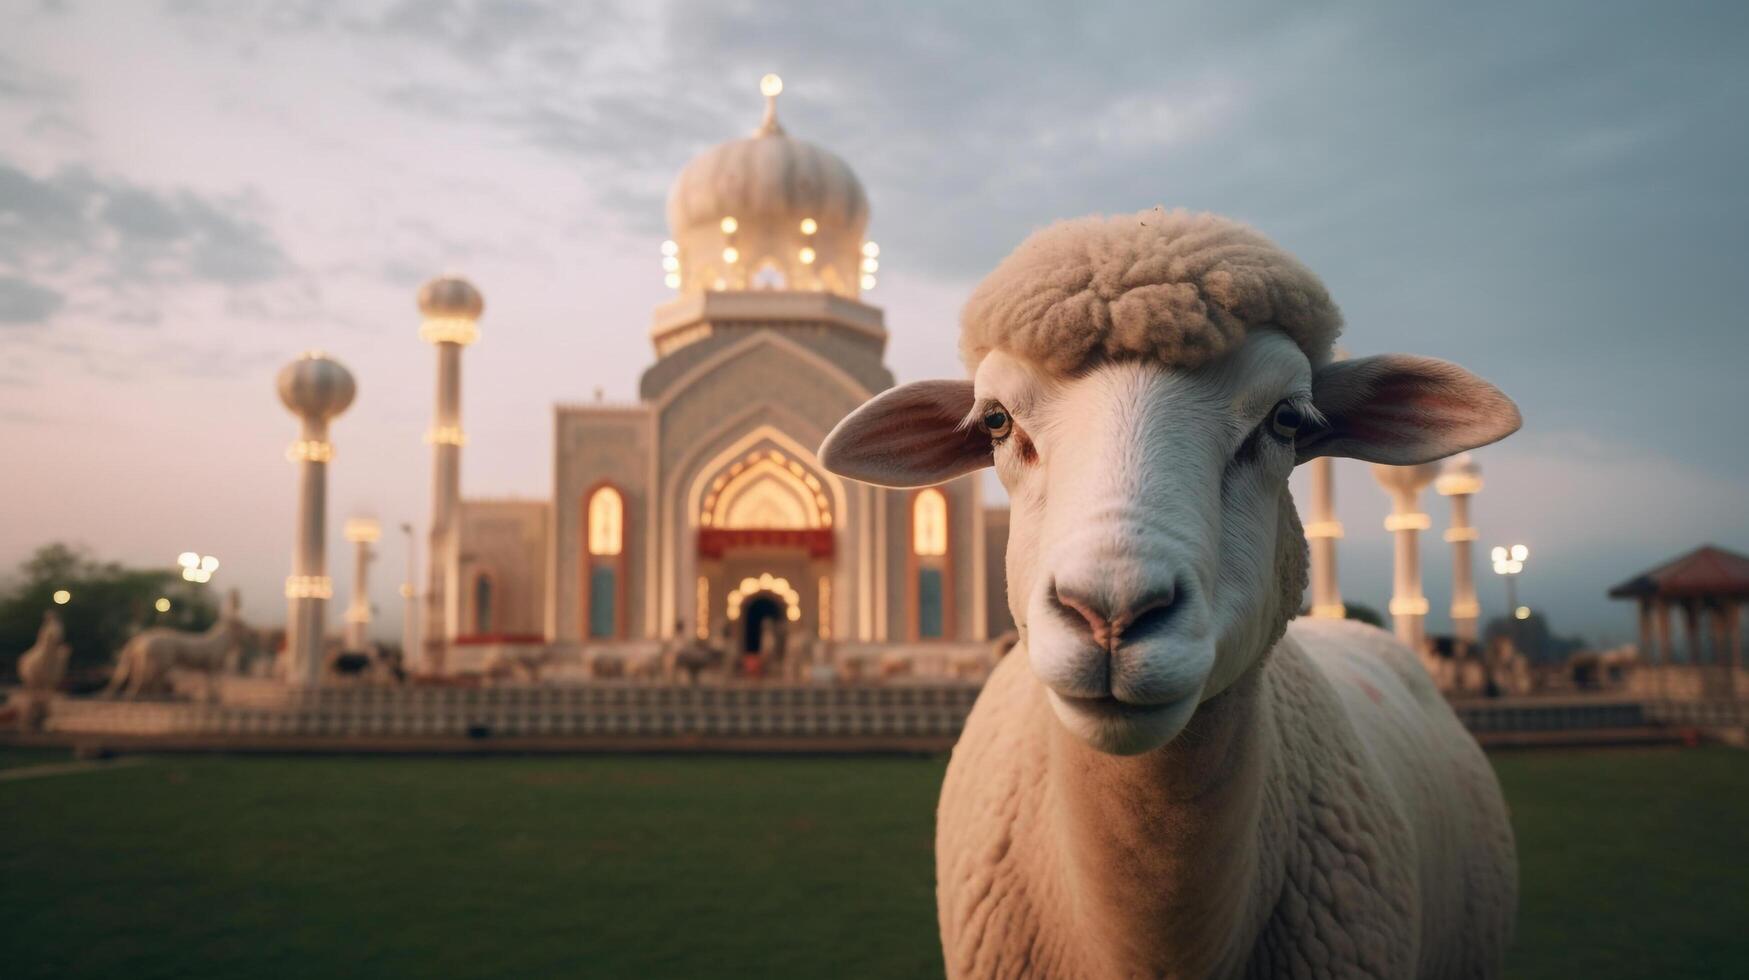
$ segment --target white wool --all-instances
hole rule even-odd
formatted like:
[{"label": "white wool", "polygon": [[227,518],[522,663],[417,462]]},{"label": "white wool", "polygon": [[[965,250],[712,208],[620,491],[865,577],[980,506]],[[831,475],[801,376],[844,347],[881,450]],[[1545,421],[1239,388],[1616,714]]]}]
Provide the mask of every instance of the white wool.
[{"label": "white wool", "polygon": [[1328,361],[1341,326],[1341,314],[1318,277],[1258,231],[1219,215],[1158,208],[1129,215],[1083,218],[1059,222],[1032,234],[977,287],[962,313],[961,354],[971,371],[992,350],[1003,349],[1067,375],[1098,359],[1144,356],[1175,367],[1196,368],[1239,345],[1251,329],[1274,328],[1292,337],[1315,367]]}]

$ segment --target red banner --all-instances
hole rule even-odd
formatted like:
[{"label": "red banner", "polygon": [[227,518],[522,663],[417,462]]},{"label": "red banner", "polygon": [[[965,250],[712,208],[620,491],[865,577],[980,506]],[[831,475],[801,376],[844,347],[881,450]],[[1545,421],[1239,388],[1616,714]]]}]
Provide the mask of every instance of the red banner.
[{"label": "red banner", "polygon": [[698,549],[701,557],[719,560],[730,549],[749,548],[791,549],[806,550],[811,558],[831,558],[834,552],[834,537],[831,529],[728,529],[704,528],[699,531]]}]

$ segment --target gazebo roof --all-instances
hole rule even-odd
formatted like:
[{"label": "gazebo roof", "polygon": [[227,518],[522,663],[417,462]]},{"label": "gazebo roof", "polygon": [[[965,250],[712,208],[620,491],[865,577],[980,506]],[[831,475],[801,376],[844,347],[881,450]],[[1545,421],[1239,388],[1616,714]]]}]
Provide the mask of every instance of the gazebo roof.
[{"label": "gazebo roof", "polygon": [[1612,598],[1688,598],[1749,597],[1749,557],[1711,545],[1706,545],[1636,576],[1610,589],[1608,595]]}]

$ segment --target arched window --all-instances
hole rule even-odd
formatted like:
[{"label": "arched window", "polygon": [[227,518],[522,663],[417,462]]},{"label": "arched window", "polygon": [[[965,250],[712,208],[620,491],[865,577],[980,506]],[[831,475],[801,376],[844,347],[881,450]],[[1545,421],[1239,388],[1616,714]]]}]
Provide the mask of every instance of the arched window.
[{"label": "arched window", "polygon": [[927,488],[916,494],[913,505],[913,552],[920,557],[944,556],[947,551],[947,507],[944,495],[937,488]]},{"label": "arched window", "polygon": [[481,571],[476,577],[474,583],[474,600],[475,626],[474,631],[478,636],[493,633],[494,613],[494,587],[491,575]]},{"label": "arched window", "polygon": [[917,639],[942,639],[948,635],[948,561],[948,510],[945,495],[934,487],[918,491],[912,499],[912,529],[911,542],[913,575],[914,631]]},{"label": "arched window", "polygon": [[623,549],[624,503],[620,493],[612,487],[601,487],[590,498],[587,511],[588,530],[587,545],[590,554],[596,556],[618,556]]},{"label": "arched window", "polygon": [[627,503],[621,491],[610,485],[600,485],[586,495],[583,510],[583,543],[586,554],[583,562],[581,615],[583,635],[595,639],[623,639],[628,628],[627,589]]}]

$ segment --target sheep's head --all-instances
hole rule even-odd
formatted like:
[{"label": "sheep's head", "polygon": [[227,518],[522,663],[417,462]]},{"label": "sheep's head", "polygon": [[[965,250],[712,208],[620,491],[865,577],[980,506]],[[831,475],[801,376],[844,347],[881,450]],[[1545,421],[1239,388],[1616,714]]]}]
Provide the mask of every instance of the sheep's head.
[{"label": "sheep's head", "polygon": [[[843,420],[820,449],[823,466],[843,475],[885,486],[927,486],[994,464],[1011,498],[1007,595],[1035,674],[1045,686],[1059,721],[1097,749],[1122,755],[1148,751],[1173,739],[1203,702],[1230,686],[1266,653],[1300,604],[1306,551],[1286,482],[1295,464],[1325,454],[1396,464],[1421,463],[1495,441],[1518,428],[1518,412],[1501,392],[1449,362],[1399,355],[1326,363],[1339,319],[1314,277],[1255,233],[1207,216],[1163,216],[1204,233],[1189,257],[1227,250],[1205,263],[1158,264],[1153,280],[1190,277],[1169,304],[1119,309],[1138,289],[1134,270],[1165,245],[1184,244],[1184,235],[1156,231],[1139,245],[1113,222],[1072,224],[1083,265],[1112,259],[1116,236],[1127,246],[1111,296],[1069,314],[1031,294],[1055,288],[1034,268],[1041,249],[1024,246],[980,288],[967,312],[968,358],[976,363],[974,381],[926,381],[883,392]],[[1215,332],[1186,348],[1186,295],[1208,308],[1201,317]],[[1231,267],[1233,237],[1242,236],[1252,263],[1234,273]],[[1259,310],[1258,289],[1274,289],[1264,317],[1239,319],[1232,310]],[[1030,320],[991,325],[993,303],[998,314]],[[1123,316],[1138,317],[1125,334],[1112,325]],[[1218,293],[1249,274],[1251,287]],[[1073,296],[1101,288],[1096,274]],[[992,283],[1020,293],[992,298]],[[1079,347],[1072,363],[1054,355]]]}]

